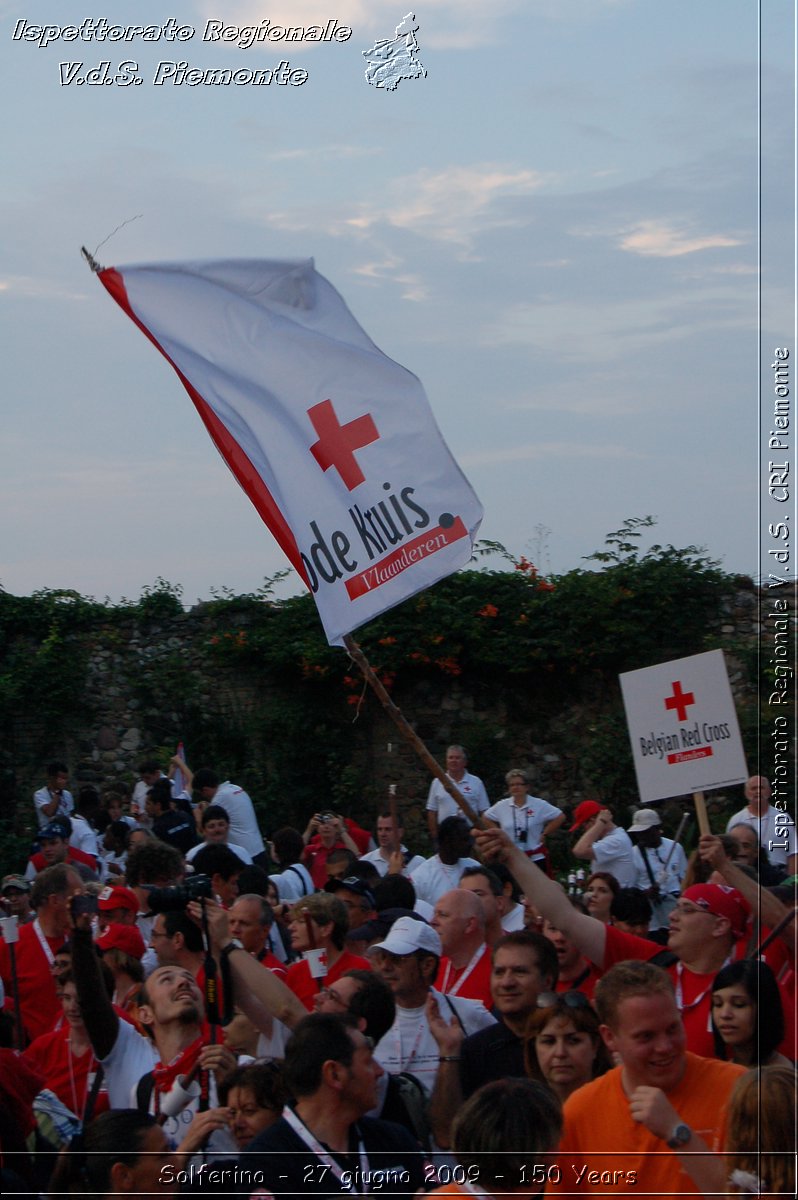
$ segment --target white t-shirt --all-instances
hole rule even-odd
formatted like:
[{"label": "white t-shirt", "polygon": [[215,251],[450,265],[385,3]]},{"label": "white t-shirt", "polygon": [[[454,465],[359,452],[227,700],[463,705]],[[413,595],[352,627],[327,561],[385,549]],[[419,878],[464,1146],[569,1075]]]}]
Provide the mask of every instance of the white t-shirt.
[{"label": "white t-shirt", "polygon": [[44,806],[50,804],[53,798],[46,786],[35,792],[33,797],[38,825],[41,829],[57,816],[70,816],[74,809],[74,803],[72,795],[69,791],[63,790],[56,812],[51,816],[46,816],[43,812]]},{"label": "white t-shirt", "polygon": [[187,852],[184,856],[187,862],[192,862],[195,856],[208,845],[223,844],[234,853],[246,865],[252,865],[253,861],[251,854],[241,846],[230,842],[223,843],[205,842],[203,841]]},{"label": "white t-shirt", "polygon": [[411,880],[415,889],[417,897],[432,905],[446,892],[457,887],[463,872],[467,868],[481,865],[473,858],[461,858],[455,864],[447,865],[442,863],[438,854],[422,862],[412,873]]},{"label": "white t-shirt", "polygon": [[223,807],[230,818],[230,826],[229,835],[232,841],[238,844],[247,846],[253,857],[263,852],[265,848],[251,799],[245,791],[228,780],[220,784],[210,803]]},{"label": "white t-shirt", "polygon": [[757,817],[746,807],[740,810],[729,819],[726,829],[727,834],[735,825],[745,824],[751,827],[758,834],[760,843],[772,865],[786,867],[788,858],[798,852],[795,823],[788,814],[769,805],[763,817]]},{"label": "white t-shirt", "polygon": [[295,863],[278,874],[270,875],[270,879],[277,889],[280,900],[284,903],[291,903],[315,892],[315,885],[306,867],[300,863]]},{"label": "white t-shirt", "polygon": [[594,853],[591,869],[605,871],[614,876],[621,887],[634,887],[637,871],[633,856],[634,846],[627,832],[622,827],[618,827],[592,844]]},{"label": "white t-shirt", "polygon": [[514,932],[524,929],[524,906],[520,903],[516,903],[513,909],[502,917],[501,922],[502,930],[506,933]]},{"label": "white t-shirt", "polygon": [[[381,877],[385,877],[388,873],[389,863],[382,855],[381,850],[378,848],[360,857],[360,860],[374,865]],[[406,846],[402,845],[401,849],[406,858],[402,874],[408,876],[426,860],[420,855],[409,856]]]},{"label": "white t-shirt", "polygon": [[663,837],[660,846],[644,848],[638,845],[633,847],[633,856],[637,871],[634,887],[645,890],[651,887],[651,879],[644,863],[644,855],[648,861],[655,881],[658,885],[661,893],[680,894],[682,881],[687,868],[687,862],[684,848],[678,843],[670,858],[664,880],[660,883],[660,876],[673,842],[669,839]]},{"label": "white t-shirt", "polygon": [[[406,1070],[416,1076],[429,1096],[432,1091],[438,1070],[440,1050],[430,1030],[424,1007],[409,1009],[397,1006],[395,1023],[377,1044],[373,1055],[384,1069],[393,1074]],[[468,1036],[496,1023],[495,1019],[480,1001],[456,997],[446,997],[432,988],[432,993],[437,999],[441,1015],[448,1021],[457,1012]]]},{"label": "white t-shirt", "polygon": [[[128,1022],[120,1019],[118,1035],[110,1053],[102,1061],[111,1109],[138,1107],[136,1094],[139,1082],[143,1076],[152,1071],[158,1060],[155,1046]],[[174,1147],[181,1141],[198,1109],[199,1101],[194,1099],[177,1115],[166,1118],[163,1127],[166,1135]],[[214,1156],[229,1153],[232,1148],[229,1134],[223,1129],[211,1136],[207,1147]],[[218,1106],[215,1077],[211,1071],[209,1083],[209,1107]],[[154,1088],[150,1098],[149,1112],[155,1113]]]},{"label": "white t-shirt", "polygon": [[[452,797],[448,794],[440,781],[436,778],[431,783],[425,810],[436,812],[439,826],[448,816],[458,816],[465,820],[465,816]],[[452,781],[477,814],[487,811],[490,803],[483,783],[478,777],[466,772],[461,781]]]},{"label": "white t-shirt", "polygon": [[68,843],[73,847],[100,859],[100,850],[97,833],[85,818],[73,813],[71,817],[72,829]]},{"label": "white t-shirt", "polygon": [[561,810],[545,800],[527,794],[523,805],[517,806],[512,797],[506,797],[490,807],[485,814],[486,818],[497,822],[519,848],[534,859],[543,859],[543,854],[533,855],[529,853],[540,846],[542,831],[550,821],[562,815]]}]

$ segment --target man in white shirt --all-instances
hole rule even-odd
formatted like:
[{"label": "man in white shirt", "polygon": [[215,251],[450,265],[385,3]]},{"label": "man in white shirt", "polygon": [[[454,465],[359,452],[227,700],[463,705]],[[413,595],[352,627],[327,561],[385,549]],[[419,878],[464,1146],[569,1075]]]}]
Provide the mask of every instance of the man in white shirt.
[{"label": "man in white shirt", "polygon": [[[478,777],[467,772],[467,754],[461,745],[451,745],[446,752],[446,773],[477,814],[485,813],[489,806],[489,800],[483,783]],[[436,840],[440,826],[445,819],[451,816],[463,816],[460,808],[438,779],[434,779],[430,787],[426,807],[429,831],[432,839]]]},{"label": "man in white shirt", "polygon": [[[373,864],[382,878],[388,873],[393,863],[398,869],[396,873],[412,875],[413,870],[425,861],[421,855],[412,855],[402,843],[404,832],[402,825],[388,811],[380,814],[377,819],[376,830],[377,849],[361,856],[361,860]],[[393,858],[398,854],[402,858]]]},{"label": "man in white shirt", "polygon": [[34,803],[38,828],[42,828],[57,816],[70,816],[74,809],[73,797],[66,787],[68,780],[68,769],[65,763],[57,760],[49,763],[46,770],[47,780],[46,785],[34,793]]},{"label": "man in white shirt", "polygon": [[414,870],[412,880],[417,898],[433,905],[446,892],[457,887],[464,869],[470,866],[479,866],[477,860],[467,856],[471,844],[468,826],[462,817],[453,816],[446,818],[439,828],[439,852],[426,860]]},{"label": "man in white shirt", "polygon": [[572,852],[575,857],[590,860],[592,871],[605,871],[614,876],[621,887],[635,886],[637,871],[633,857],[633,845],[627,831],[614,824],[610,808],[588,799],[577,806],[570,832],[585,827]]},{"label": "man in white shirt", "polygon": [[657,812],[649,807],[634,812],[628,832],[637,835],[633,855],[637,870],[637,877],[634,885],[646,894],[652,906],[652,916],[649,926],[650,931],[667,930],[669,914],[676,905],[681,889],[682,880],[687,868],[686,856],[683,847],[662,836],[660,818]]},{"label": "man in white shirt", "polygon": [[[101,983],[99,963],[94,950],[89,916],[73,916],[73,969],[79,1000],[94,1053],[103,1066],[112,1109],[143,1106],[165,1117],[164,1130],[176,1145],[199,1110],[217,1106],[216,1083],[235,1068],[236,1058],[223,1043],[205,1044],[202,1034],[204,1011],[203,996],[190,970],[176,965],[159,966],[145,983],[145,1001],[139,1009],[139,1018],[151,1033],[152,1041],[118,1017]],[[225,1136],[220,1145],[219,1136],[226,1123],[223,1114],[217,1123],[208,1125],[211,1152],[222,1152],[232,1145]],[[141,1081],[152,1072],[152,1087]],[[181,1081],[189,1094],[184,1097],[179,1089]],[[140,1094],[140,1087],[146,1088],[147,1098]],[[188,1082],[196,1074],[194,1087]]]},{"label": "man in white shirt", "polygon": [[369,957],[373,959],[376,971],[392,990],[398,1012],[393,1025],[377,1044],[375,1056],[384,1068],[393,1073],[407,1071],[414,1075],[429,1097],[433,1088],[439,1065],[440,1053],[437,1042],[430,1029],[427,1008],[431,996],[445,1019],[458,1021],[467,1036],[496,1022],[480,1001],[444,996],[432,988],[441,955],[441,943],[437,932],[421,919],[405,915],[397,920],[384,940],[369,948]]},{"label": "man in white shirt", "polygon": [[769,804],[772,793],[769,782],[764,776],[753,776],[746,781],[744,792],[747,805],[732,816],[727,823],[726,833],[739,824],[746,824],[755,830],[771,865],[781,869],[789,876],[794,875],[798,869],[798,847],[795,824],[791,816],[785,811]]},{"label": "man in white shirt", "polygon": [[282,868],[279,873],[270,875],[270,880],[276,887],[280,900],[284,903],[291,903],[315,892],[315,885],[305,865],[300,861],[305,849],[305,844],[300,832],[293,827],[285,826],[275,832],[270,846],[273,860]]},{"label": "man in white shirt", "polygon": [[229,837],[231,842],[247,847],[254,862],[260,864],[260,856],[267,857],[252,801],[248,794],[241,788],[229,781],[220,782],[215,772],[208,768],[202,768],[193,775],[193,789],[200,795],[203,806],[211,803],[222,806],[227,812],[230,819]]},{"label": "man in white shirt", "polygon": [[245,865],[252,865],[252,857],[248,850],[241,846],[229,842],[230,819],[226,810],[220,805],[212,804],[202,811],[201,818],[201,834],[203,841],[190,849],[185,855],[186,861],[190,863],[204,846],[214,844],[220,844],[227,845]]}]

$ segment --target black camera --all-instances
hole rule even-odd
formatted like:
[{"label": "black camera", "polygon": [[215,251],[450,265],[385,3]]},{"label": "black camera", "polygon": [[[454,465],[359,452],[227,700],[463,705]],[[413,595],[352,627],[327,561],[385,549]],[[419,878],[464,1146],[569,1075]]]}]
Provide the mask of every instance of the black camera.
[{"label": "black camera", "polygon": [[74,916],[89,914],[96,914],[98,911],[98,897],[90,893],[86,893],[73,896],[71,903],[71,911]]},{"label": "black camera", "polygon": [[154,914],[185,910],[190,901],[213,897],[212,888],[210,876],[199,874],[190,877],[187,881],[181,884],[162,888],[144,885],[147,895],[149,911]]}]

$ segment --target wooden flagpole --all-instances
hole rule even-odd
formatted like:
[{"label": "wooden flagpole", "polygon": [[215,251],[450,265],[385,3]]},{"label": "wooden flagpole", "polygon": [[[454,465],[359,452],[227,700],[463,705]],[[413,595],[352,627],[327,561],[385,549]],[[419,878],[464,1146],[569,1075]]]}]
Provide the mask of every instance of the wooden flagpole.
[{"label": "wooden flagpole", "polygon": [[343,639],[344,645],[353,661],[357,664],[364,678],[374,691],[387,714],[393,721],[404,738],[424,763],[427,768],[439,781],[469,821],[478,828],[486,828],[481,819],[442,768],[416,733],[377,677],[358,643],[349,635],[345,635]]}]

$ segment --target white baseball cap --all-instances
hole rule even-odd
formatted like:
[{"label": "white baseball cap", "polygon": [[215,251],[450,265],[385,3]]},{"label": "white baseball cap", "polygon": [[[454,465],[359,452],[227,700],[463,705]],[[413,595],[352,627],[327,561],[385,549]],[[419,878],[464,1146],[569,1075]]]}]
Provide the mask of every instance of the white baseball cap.
[{"label": "white baseball cap", "polygon": [[442,953],[441,941],[437,931],[422,919],[409,916],[396,919],[385,940],[369,947],[366,953],[370,955],[376,951],[380,951],[399,956],[409,955],[420,949],[440,957]]},{"label": "white baseball cap", "polygon": [[628,832],[641,832],[662,824],[657,812],[648,808],[638,810],[633,813],[633,822],[628,828]]}]

